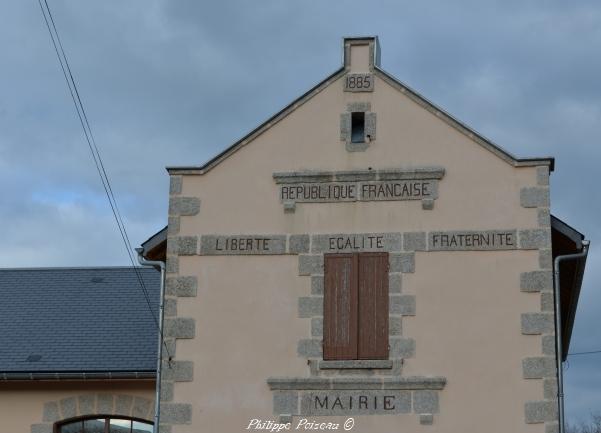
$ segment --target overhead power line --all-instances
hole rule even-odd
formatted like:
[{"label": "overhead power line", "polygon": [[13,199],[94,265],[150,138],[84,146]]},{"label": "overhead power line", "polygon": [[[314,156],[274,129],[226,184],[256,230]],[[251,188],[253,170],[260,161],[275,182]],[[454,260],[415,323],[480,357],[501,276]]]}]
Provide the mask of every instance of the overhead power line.
[{"label": "overhead power line", "polygon": [[149,310],[155,324],[161,335],[161,340],[168,356],[171,358],[168,348],[164,341],[162,332],[160,329],[158,321],[153,312],[151,303],[147,288],[134,260],[135,254],[133,249],[114,194],[97,145],[94,138],[90,124],[66,55],[49,6],[47,0],[38,0],[44,19],[47,28],[50,34],[51,39],[65,79],[90,151],[113,215],[125,247],[128,256]]}]

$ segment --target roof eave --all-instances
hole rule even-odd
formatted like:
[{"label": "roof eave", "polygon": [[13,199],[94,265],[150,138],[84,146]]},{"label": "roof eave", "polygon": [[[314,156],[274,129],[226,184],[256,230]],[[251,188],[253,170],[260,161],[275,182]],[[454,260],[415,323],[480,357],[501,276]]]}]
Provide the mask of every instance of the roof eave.
[{"label": "roof eave", "polygon": [[551,215],[551,225],[552,229],[557,230],[565,236],[569,238],[575,244],[577,249],[582,250],[582,242],[585,238],[585,235],[580,232],[559,218],[554,215]]},{"label": "roof eave", "polygon": [[145,241],[141,243],[142,250],[142,256],[147,257],[149,253],[159,246],[167,241],[167,226],[166,226],[154,234]]},{"label": "roof eave", "polygon": [[[586,263],[587,255],[576,260],[576,267],[573,276],[570,280],[571,281],[569,307],[566,313],[566,317],[562,317],[563,329],[563,348],[561,356],[564,361],[567,359],[578,303],[581,290]],[[551,228],[567,238],[573,243],[575,247],[574,251],[568,252],[563,252],[569,254],[582,252],[585,235],[565,222],[551,214]]]}]

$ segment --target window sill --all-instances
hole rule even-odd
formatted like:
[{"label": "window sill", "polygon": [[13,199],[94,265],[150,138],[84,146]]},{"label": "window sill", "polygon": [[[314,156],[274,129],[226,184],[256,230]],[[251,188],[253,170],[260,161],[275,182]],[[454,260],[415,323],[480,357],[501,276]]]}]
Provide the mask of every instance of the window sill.
[{"label": "window sill", "polygon": [[393,360],[320,360],[318,363],[318,368],[321,369],[392,369],[393,365]]}]

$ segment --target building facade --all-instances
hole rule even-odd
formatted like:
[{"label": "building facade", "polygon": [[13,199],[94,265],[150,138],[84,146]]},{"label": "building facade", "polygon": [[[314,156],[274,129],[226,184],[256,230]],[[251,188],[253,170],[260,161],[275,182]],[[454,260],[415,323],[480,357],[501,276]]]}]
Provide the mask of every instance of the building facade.
[{"label": "building facade", "polygon": [[[174,357],[162,382],[161,425],[172,433],[229,432],[266,429],[275,424],[303,429],[324,423],[324,429],[353,423],[355,431],[470,432],[558,432],[557,366],[552,266],[563,238],[568,252],[582,251],[582,235],[550,216],[549,181],[553,158],[516,158],[479,135],[382,70],[377,37],[343,39],[343,67],[205,165],[168,168],[171,181],[168,229],[160,235],[167,264],[166,329]],[[580,260],[566,279],[566,318],[577,298],[584,262]]]},{"label": "building facade", "polygon": [[[383,70],[377,37],[344,38],[342,67],[236,143],[202,166],[170,167],[169,224],[141,246],[144,259],[166,262],[162,366],[160,373],[160,433],[178,433],[304,430],[375,432],[559,433],[558,367],[567,352],[586,259],[585,236],[550,214],[549,180],[553,158],[516,158],[458,121]],[[57,277],[42,308],[34,301],[49,278],[21,270],[21,276],[0,270],[0,286],[9,296],[0,319],[5,332],[0,359],[0,415],[4,431],[41,433],[146,432],[153,421],[158,329],[137,303],[130,318],[128,296],[139,296],[130,272],[115,278],[81,271],[82,275]],[[159,273],[146,269],[154,313],[158,314]],[[564,262],[554,284],[554,258],[582,252],[584,257]],[[78,293],[103,295],[83,299]]]}]

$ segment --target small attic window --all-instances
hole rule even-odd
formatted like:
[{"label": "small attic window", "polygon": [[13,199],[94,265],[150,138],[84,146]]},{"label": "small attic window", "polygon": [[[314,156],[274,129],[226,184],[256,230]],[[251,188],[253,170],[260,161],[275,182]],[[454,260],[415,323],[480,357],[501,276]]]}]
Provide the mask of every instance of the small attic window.
[{"label": "small attic window", "polygon": [[363,143],[365,140],[365,112],[352,112],[351,117],[351,143]]}]

